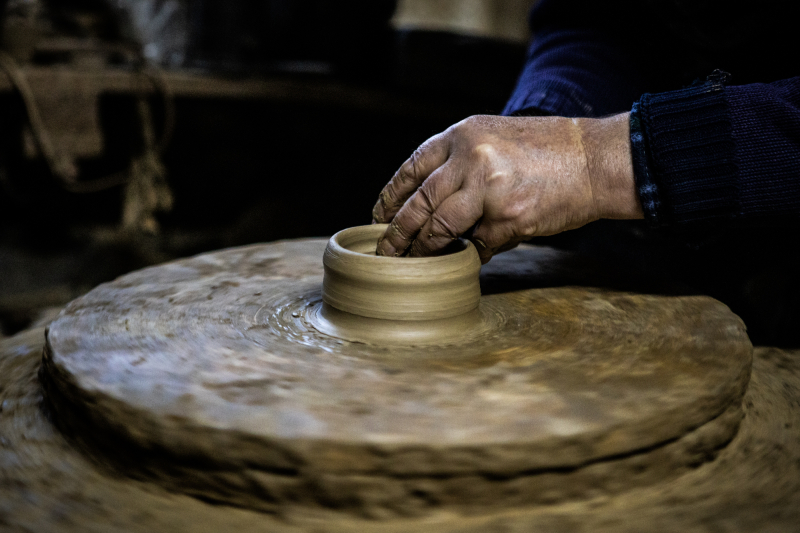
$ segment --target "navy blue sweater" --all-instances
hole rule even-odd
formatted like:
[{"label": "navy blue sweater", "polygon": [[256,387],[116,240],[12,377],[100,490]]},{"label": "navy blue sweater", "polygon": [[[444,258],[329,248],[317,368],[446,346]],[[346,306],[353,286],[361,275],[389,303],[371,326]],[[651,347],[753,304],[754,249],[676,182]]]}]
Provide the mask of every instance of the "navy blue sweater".
[{"label": "navy blue sweater", "polygon": [[[685,227],[697,223],[750,226],[795,223],[800,219],[800,79],[794,56],[800,48],[789,25],[792,17],[768,1],[755,10],[735,1],[674,0],[597,2],[593,0],[541,0],[531,14],[531,25],[534,36],[525,67],[503,114],[542,114],[576,117],[595,117],[630,110],[634,169],[646,219],[652,226]],[[731,73],[733,79],[717,71],[698,83],[717,67]]]}]

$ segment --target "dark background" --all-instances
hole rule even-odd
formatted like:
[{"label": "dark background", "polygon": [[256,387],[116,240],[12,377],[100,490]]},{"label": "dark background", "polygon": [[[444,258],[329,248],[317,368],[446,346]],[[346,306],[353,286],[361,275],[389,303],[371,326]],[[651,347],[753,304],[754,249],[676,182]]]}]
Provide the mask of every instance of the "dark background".
[{"label": "dark background", "polygon": [[[524,43],[460,32],[391,27],[390,20],[397,2],[380,0],[305,1],[203,0],[180,2],[184,12],[170,24],[151,27],[162,55],[155,54],[131,19],[115,2],[98,0],[20,1],[0,1],[2,49],[13,65],[0,71],[0,334],[11,334],[26,326],[42,312],[61,305],[102,282],[136,268],[213,249],[287,238],[329,235],[345,227],[368,223],[378,192],[419,143],[469,115],[501,111],[524,59]],[[137,110],[139,98],[147,101],[156,138],[164,134],[165,118],[174,117],[170,141],[160,155],[173,201],[171,209],[152,212],[159,229],[125,226],[121,222],[126,200],[125,183],[94,192],[76,192],[76,185],[123,181],[132,160],[146,151],[142,119]],[[30,153],[29,114],[19,85],[11,82],[9,68],[21,71],[43,116],[55,108],[68,118],[45,120],[49,135],[64,138],[76,126],[69,113],[94,102],[102,151],[77,146],[65,151],[78,170],[71,183],[55,174],[40,153]],[[143,94],[107,85],[121,76],[137,76],[145,67],[148,50],[169,90],[151,87]],[[73,73],[73,85],[65,85],[63,72]],[[155,8],[167,9],[169,2],[151,2]],[[165,55],[170,46],[181,53]]]}]

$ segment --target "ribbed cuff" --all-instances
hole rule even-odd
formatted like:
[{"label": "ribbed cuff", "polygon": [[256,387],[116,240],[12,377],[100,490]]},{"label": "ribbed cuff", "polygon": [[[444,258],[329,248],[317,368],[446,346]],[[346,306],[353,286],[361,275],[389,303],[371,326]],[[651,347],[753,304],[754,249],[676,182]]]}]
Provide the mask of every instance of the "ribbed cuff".
[{"label": "ribbed cuff", "polygon": [[653,226],[666,226],[735,216],[738,212],[737,173],[734,158],[735,147],[731,132],[731,124],[724,86],[726,75],[715,71],[705,83],[680,90],[656,94],[645,94],[633,107],[631,113],[631,140],[635,177],[646,220]]},{"label": "ribbed cuff", "polygon": [[657,227],[661,225],[659,215],[661,210],[658,187],[649,171],[648,156],[648,150],[641,122],[641,110],[639,102],[635,102],[632,107],[629,118],[632,159],[635,181],[645,219],[650,226]]}]

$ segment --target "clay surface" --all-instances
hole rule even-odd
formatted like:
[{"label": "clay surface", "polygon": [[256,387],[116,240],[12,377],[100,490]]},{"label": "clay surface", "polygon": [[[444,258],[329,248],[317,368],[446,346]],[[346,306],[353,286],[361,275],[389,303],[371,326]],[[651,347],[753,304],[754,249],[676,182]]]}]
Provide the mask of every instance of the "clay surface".
[{"label": "clay surface", "polygon": [[458,239],[438,257],[416,258],[380,257],[375,254],[376,243],[389,225],[375,225],[348,228],[333,236],[327,244],[323,257],[324,271],[321,302],[307,311],[306,318],[313,327],[322,333],[343,339],[379,345],[395,344],[406,345],[441,344],[464,340],[465,335],[479,335],[497,325],[491,313],[479,310],[480,298],[479,274],[481,265],[476,249],[469,241]]},{"label": "clay surface", "polygon": [[388,226],[375,224],[343,230],[332,237],[324,250],[323,301],[341,311],[364,317],[405,321],[442,319],[464,314],[477,308],[480,302],[480,288],[479,284],[480,260],[473,244],[465,240],[455,241],[449,252],[435,257],[417,258],[382,257],[375,256],[375,245]]},{"label": "clay surface", "polygon": [[119,476],[73,446],[50,422],[37,378],[44,335],[43,328],[37,328],[0,341],[0,530],[7,532],[67,533],[168,531],[177,532],[230,531],[308,533],[386,533],[432,531],[447,533],[465,533],[550,531],[607,533],[740,531],[745,532],[795,532],[800,530],[800,426],[796,420],[800,393],[800,352],[761,347],[755,348],[752,376],[743,404],[745,416],[735,437],[711,462],[701,459],[680,477],[613,494],[600,492],[586,499],[468,514],[450,511],[436,511],[419,518],[375,520],[374,512],[368,519],[335,512],[312,512],[306,507],[283,506],[280,514],[269,514],[203,501],[150,483]]},{"label": "clay surface", "polygon": [[734,436],[741,417],[741,399],[749,378],[751,348],[741,321],[719,302],[705,297],[664,297],[577,287],[524,288],[549,254],[546,250],[523,246],[484,268],[482,306],[496,318],[498,328],[444,346],[380,346],[352,343],[318,333],[306,321],[305,310],[319,303],[324,240],[306,240],[221,251],[136,272],[99,287],[67,307],[49,330],[42,377],[55,420],[85,453],[127,475],[156,481],[161,487],[275,513],[295,505],[339,508],[372,516],[425,515],[445,508],[475,513],[498,507],[581,500],[670,479],[711,458]]}]

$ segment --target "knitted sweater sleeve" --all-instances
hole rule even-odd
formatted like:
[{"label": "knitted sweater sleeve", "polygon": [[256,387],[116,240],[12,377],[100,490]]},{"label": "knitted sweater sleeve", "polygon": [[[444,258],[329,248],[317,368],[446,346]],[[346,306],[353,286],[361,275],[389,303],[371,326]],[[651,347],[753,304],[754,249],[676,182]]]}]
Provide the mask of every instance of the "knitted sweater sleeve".
[{"label": "knitted sweater sleeve", "polygon": [[652,226],[677,226],[700,222],[728,225],[783,224],[788,219],[800,219],[800,77],[764,84],[725,86],[723,76],[715,73],[703,84],[665,93],[645,94],[634,104],[631,113],[631,143],[637,187],[646,218]]},{"label": "knitted sweater sleeve", "polygon": [[503,115],[552,115],[572,117],[591,117],[629,110],[631,105],[644,91],[646,77],[641,64],[632,56],[630,43],[619,37],[625,35],[628,10],[624,9],[624,2],[600,3],[589,0],[540,0],[530,14],[531,29],[535,37],[530,44],[526,61],[515,88],[503,111]]}]

